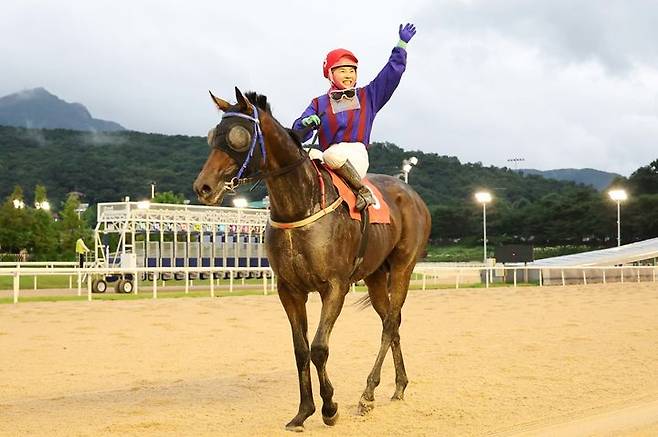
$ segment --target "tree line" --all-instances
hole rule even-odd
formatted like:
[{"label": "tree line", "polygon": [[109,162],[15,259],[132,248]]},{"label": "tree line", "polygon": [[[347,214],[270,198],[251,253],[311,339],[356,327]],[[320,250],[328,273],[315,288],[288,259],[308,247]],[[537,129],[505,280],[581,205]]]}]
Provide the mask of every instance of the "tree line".
[{"label": "tree line", "polygon": [[[0,219],[0,253],[32,246],[38,257],[57,259],[70,255],[75,239],[74,234],[84,228],[88,232],[95,223],[93,205],[98,202],[120,201],[129,195],[133,201],[150,197],[150,184],[155,181],[158,193],[170,193],[174,202],[187,199],[196,204],[192,183],[209,153],[205,138],[124,132],[94,134],[60,129],[48,130],[0,127],[0,198],[5,198]],[[369,148],[371,173],[399,175],[402,160],[415,156],[420,160],[408,175],[410,184],[431,208],[433,222],[431,239],[434,244],[479,245],[482,241],[482,206],[472,198],[476,191],[486,189],[492,193],[494,199],[487,207],[488,239],[492,245],[507,243],[531,243],[538,246],[567,245],[610,246],[616,243],[616,204],[609,199],[606,191],[600,192],[588,186],[519,173],[510,169],[483,165],[479,163],[462,163],[455,157],[404,149],[392,143],[375,143]],[[619,178],[610,185],[628,190],[629,199],[621,205],[621,229],[623,242],[630,242],[658,236],[658,159],[636,170],[629,178]],[[28,207],[18,212],[11,203],[16,193],[11,188],[16,186],[48,188],[48,199],[52,206],[50,217],[59,217],[52,225],[54,230],[45,230],[46,212],[32,207],[38,191],[22,194]],[[244,194],[251,200],[262,199],[266,193],[263,184],[252,190],[246,186]],[[79,219],[77,213],[71,215],[71,206],[82,201],[93,207]]]},{"label": "tree line", "polygon": [[35,206],[26,203],[22,188],[18,185],[0,206],[0,260],[14,261],[17,254],[28,256],[31,261],[50,260],[70,260],[74,259],[76,239],[82,238],[90,242],[92,231],[88,222],[81,217],[78,211],[80,203],[76,194],[70,194],[55,216],[52,210],[43,207],[43,201],[47,199],[45,186],[37,185],[35,189]]}]

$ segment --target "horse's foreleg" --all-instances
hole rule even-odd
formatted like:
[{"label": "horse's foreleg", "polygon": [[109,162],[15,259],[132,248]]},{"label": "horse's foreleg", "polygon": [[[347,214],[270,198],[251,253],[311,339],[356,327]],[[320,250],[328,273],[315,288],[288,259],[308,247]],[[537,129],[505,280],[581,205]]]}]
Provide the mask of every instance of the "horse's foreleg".
[{"label": "horse's foreleg", "polygon": [[329,350],[328,346],[330,334],[343,306],[345,295],[347,291],[347,286],[344,290],[337,286],[332,286],[327,292],[322,294],[322,308],[317,331],[311,346],[311,359],[316,367],[319,380],[321,396],[323,400],[322,414],[323,420],[326,425],[333,426],[336,422],[338,418],[338,405],[333,400],[334,390],[326,371],[326,364],[329,354]]},{"label": "horse's foreleg", "polygon": [[364,414],[371,410],[374,406],[374,390],[380,384],[381,366],[388,350],[390,343],[390,335],[388,335],[386,327],[387,323],[387,316],[390,308],[387,286],[387,273],[378,270],[364,280],[367,286],[371,304],[382,320],[382,333],[380,349],[373,368],[370,373],[367,379],[367,384],[359,402],[359,413]]},{"label": "horse's foreleg", "polygon": [[307,336],[307,318],[305,305],[307,300],[307,295],[290,292],[287,287],[279,282],[278,287],[278,294],[286,312],[291,326],[295,356],[298,374],[300,394],[300,402],[297,415],[286,425],[286,430],[297,431],[302,431],[304,421],[315,412],[310,374],[310,354]]}]

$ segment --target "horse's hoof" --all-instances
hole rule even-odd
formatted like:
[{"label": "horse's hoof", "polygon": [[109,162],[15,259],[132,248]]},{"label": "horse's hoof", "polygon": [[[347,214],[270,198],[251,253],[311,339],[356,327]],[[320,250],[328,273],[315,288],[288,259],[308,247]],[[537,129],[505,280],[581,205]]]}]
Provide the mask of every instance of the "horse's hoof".
[{"label": "horse's hoof", "polygon": [[372,401],[367,400],[362,397],[359,402],[358,408],[358,412],[360,415],[364,415],[368,413],[373,409],[374,409],[374,400]]},{"label": "horse's hoof", "polygon": [[404,393],[396,393],[391,397],[391,401],[400,401],[404,400]]},{"label": "horse's hoof", "polygon": [[328,417],[323,415],[322,419],[326,426],[333,426],[336,424],[339,417],[339,414],[338,409],[332,417]]},{"label": "horse's hoof", "polygon": [[285,428],[287,430],[285,431],[298,432],[304,432],[304,426],[302,425],[297,425],[287,424]]}]

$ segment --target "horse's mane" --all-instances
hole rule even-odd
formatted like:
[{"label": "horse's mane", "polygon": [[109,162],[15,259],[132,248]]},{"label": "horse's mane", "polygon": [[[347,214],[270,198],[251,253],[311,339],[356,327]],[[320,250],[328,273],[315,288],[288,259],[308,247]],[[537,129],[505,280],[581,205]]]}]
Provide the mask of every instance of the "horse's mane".
[{"label": "horse's mane", "polygon": [[271,107],[267,101],[267,97],[252,91],[248,91],[245,95],[250,102],[260,109],[265,111],[271,115]]},{"label": "horse's mane", "polygon": [[[267,112],[273,118],[270,105],[267,101],[267,97],[258,93],[253,91],[248,91],[250,92],[245,93],[245,97],[253,104],[258,108]],[[282,126],[289,134],[298,147],[302,147],[301,135],[292,129]]]}]

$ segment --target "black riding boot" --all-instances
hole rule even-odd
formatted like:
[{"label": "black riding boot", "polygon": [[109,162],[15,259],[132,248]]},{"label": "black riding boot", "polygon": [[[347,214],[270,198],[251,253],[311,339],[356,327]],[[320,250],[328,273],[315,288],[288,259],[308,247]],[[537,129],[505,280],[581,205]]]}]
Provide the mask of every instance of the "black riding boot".
[{"label": "black riding boot", "polygon": [[356,194],[356,208],[360,211],[364,209],[368,206],[374,204],[375,200],[370,191],[363,183],[358,173],[348,159],[340,168],[333,169],[339,176],[343,178]]}]

